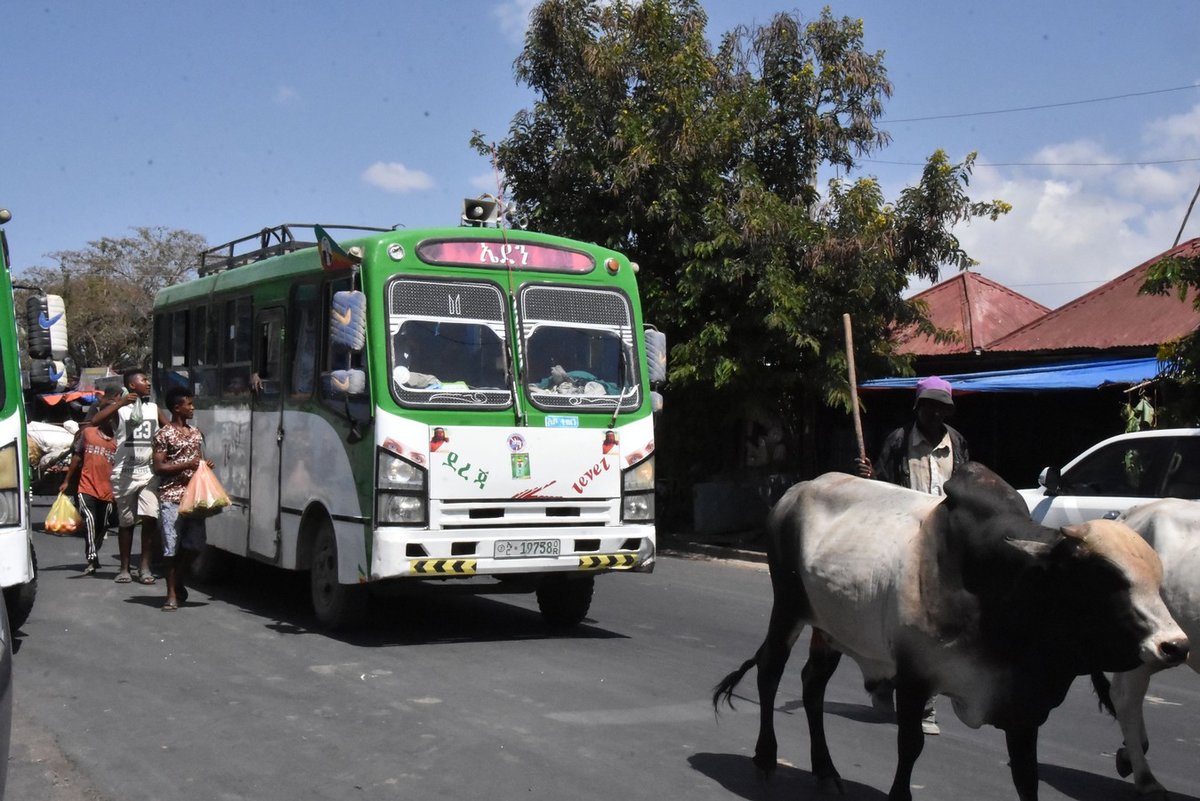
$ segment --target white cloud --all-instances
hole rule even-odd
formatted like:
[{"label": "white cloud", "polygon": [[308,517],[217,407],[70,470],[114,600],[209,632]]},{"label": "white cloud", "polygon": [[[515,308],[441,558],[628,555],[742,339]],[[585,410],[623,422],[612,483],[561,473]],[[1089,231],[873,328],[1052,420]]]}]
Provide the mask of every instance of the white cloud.
[{"label": "white cloud", "polygon": [[[1091,172],[1105,168],[1076,168],[1082,176],[1073,181],[1036,173],[1043,170],[996,168],[978,170],[970,188],[973,199],[1000,198],[1012,204],[1014,210],[995,223],[984,220],[961,226],[956,232],[966,251],[980,263],[977,272],[1052,308],[1076,298],[1171,247],[1190,195],[1165,193],[1139,177],[1140,167],[1106,169],[1106,178],[1098,179]],[[1174,184],[1196,183],[1196,170],[1189,177],[1175,176]],[[1200,235],[1200,227],[1192,225],[1193,235]],[[1045,172],[1058,172],[1063,168],[1045,168]]]},{"label": "white cloud", "polygon": [[1191,156],[1200,148],[1200,104],[1187,112],[1155,120],[1148,124],[1143,132],[1142,137],[1152,155],[1163,158],[1179,158],[1181,153]]},{"label": "white cloud", "polygon": [[295,88],[288,86],[281,86],[277,88],[272,101],[277,105],[287,105],[299,102],[301,98],[300,93]]},{"label": "white cloud", "polygon": [[[1097,142],[1085,139],[1049,144],[1022,161],[1037,163],[1107,164],[1113,166],[976,167],[968,192],[973,200],[1001,199],[1011,204],[1014,210],[994,223],[978,219],[955,230],[966,252],[979,262],[976,272],[1052,308],[1070,301],[1172,247],[1200,178],[1200,162],[1137,165],[1124,163],[1200,157],[1200,104],[1188,112],[1147,122],[1141,133],[1142,148],[1115,154]],[[1190,217],[1181,239],[1200,237],[1200,212],[1197,208]]]},{"label": "white cloud", "polygon": [[525,33],[528,27],[530,12],[540,0],[508,0],[495,5],[492,10],[493,17],[498,21],[500,29],[505,37],[517,44],[523,44]]},{"label": "white cloud", "polygon": [[376,162],[366,169],[361,176],[365,182],[389,192],[400,193],[433,188],[434,184],[432,177],[426,173],[419,170],[413,170],[398,162]]}]

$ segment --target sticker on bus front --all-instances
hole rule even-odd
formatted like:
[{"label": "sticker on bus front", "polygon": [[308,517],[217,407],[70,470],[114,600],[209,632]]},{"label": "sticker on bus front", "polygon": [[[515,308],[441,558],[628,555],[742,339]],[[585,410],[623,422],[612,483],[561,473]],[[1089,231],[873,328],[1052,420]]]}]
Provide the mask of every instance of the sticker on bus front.
[{"label": "sticker on bus front", "polygon": [[549,428],[579,428],[579,416],[546,415],[545,420],[545,426]]}]

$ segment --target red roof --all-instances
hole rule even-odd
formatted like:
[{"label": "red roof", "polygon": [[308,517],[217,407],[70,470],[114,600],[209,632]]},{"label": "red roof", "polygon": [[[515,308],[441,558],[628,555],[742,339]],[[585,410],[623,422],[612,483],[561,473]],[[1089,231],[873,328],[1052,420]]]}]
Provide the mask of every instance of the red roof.
[{"label": "red roof", "polygon": [[988,350],[992,342],[1047,314],[1048,308],[974,272],[965,271],[914,296],[913,300],[922,300],[927,304],[929,319],[938,328],[958,333],[958,341],[941,343],[929,336],[916,334],[913,328],[900,332],[895,338],[898,352],[920,356],[935,356],[970,353],[977,349]]},{"label": "red roof", "polygon": [[1165,257],[1200,257],[1200,238],[1190,240],[1147,261],[1098,288],[1063,306],[988,346],[989,351],[1029,352],[1077,349],[1101,349],[1156,346],[1192,333],[1200,324],[1200,313],[1194,308],[1195,290],[1190,290],[1185,301],[1181,301],[1176,293],[1165,295],[1138,295],[1149,267]]}]

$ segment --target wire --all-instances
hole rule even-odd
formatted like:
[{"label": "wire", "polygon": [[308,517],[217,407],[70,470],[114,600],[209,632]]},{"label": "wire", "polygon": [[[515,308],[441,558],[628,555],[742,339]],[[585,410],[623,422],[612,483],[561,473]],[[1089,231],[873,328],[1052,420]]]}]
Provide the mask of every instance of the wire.
[{"label": "wire", "polygon": [[1159,94],[1200,88],[1200,83],[1191,85],[1123,94],[1097,98],[995,110],[895,119],[883,119],[880,123],[900,123],[930,121],[1023,112],[1065,107]]},{"label": "wire", "polygon": [[[976,162],[974,166],[979,167],[1106,167],[1129,166],[1146,166],[1200,162],[1200,157],[1147,161],[1109,162],[990,162],[986,163]],[[893,161],[877,159],[864,158],[860,161],[881,164],[908,166],[925,166],[925,162]]]}]

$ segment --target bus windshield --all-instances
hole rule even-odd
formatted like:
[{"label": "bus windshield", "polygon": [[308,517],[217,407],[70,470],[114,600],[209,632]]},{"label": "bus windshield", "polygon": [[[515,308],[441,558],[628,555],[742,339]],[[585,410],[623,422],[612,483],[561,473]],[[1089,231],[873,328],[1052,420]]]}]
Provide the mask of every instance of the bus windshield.
[{"label": "bus windshield", "polygon": [[488,408],[505,408],[512,404],[505,336],[507,318],[503,296],[497,286],[483,283],[397,279],[388,287],[390,372],[393,394],[402,405],[412,407],[470,406]]},{"label": "bus windshield", "polygon": [[619,291],[545,285],[528,285],[520,293],[521,322],[523,335],[525,387],[535,406],[548,410],[568,408],[598,412],[635,409],[640,403],[632,327],[632,311],[627,297]]}]

